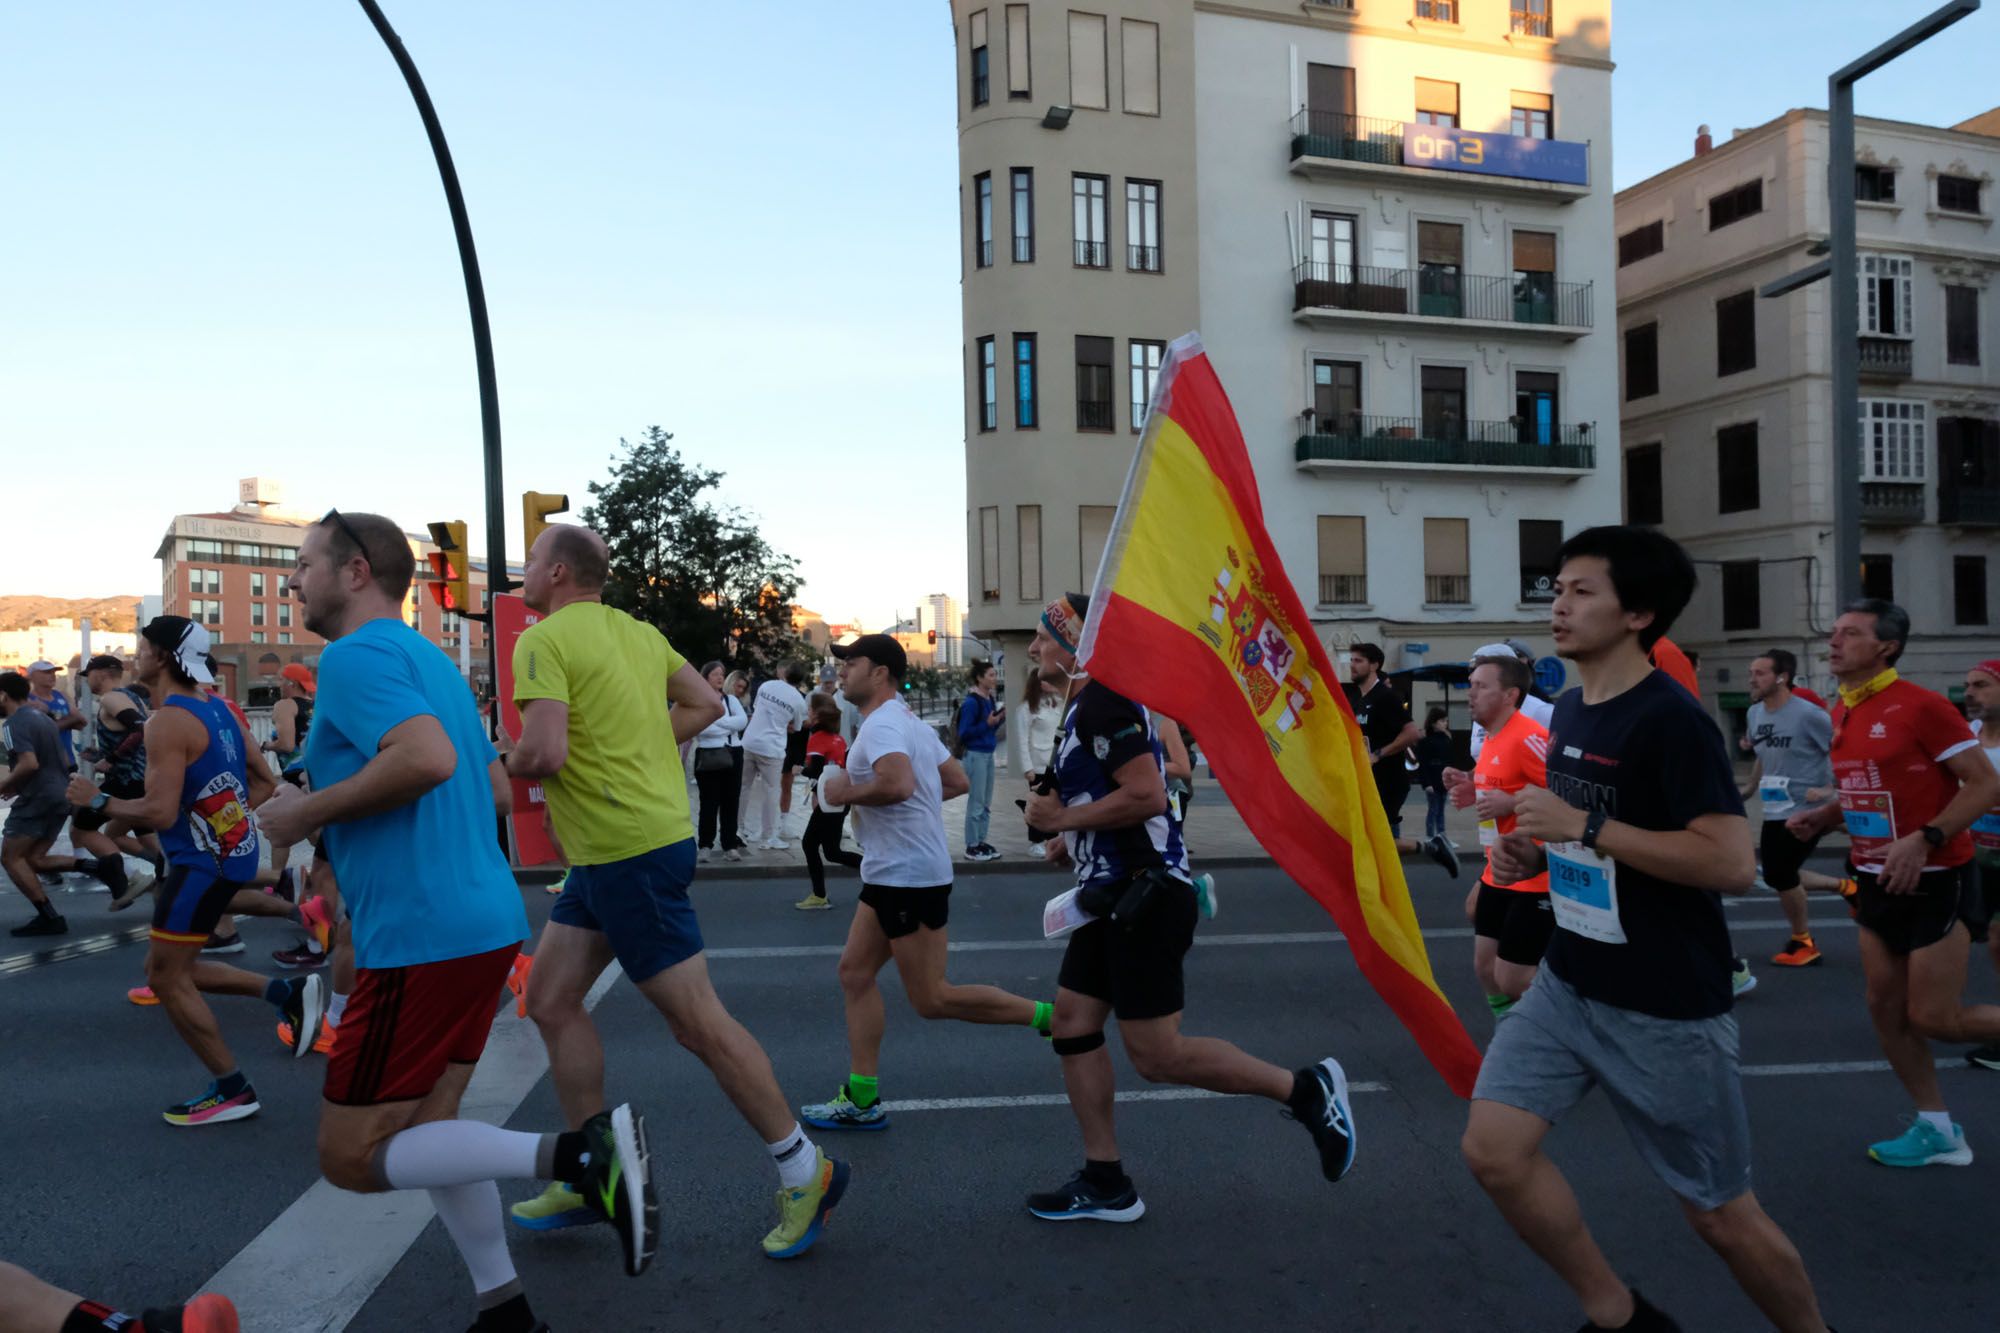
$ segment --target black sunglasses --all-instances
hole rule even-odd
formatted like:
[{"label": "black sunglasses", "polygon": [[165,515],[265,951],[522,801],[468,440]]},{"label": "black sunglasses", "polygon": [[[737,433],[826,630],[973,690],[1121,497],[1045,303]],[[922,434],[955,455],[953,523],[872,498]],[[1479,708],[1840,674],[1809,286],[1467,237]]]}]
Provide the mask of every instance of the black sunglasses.
[{"label": "black sunglasses", "polygon": [[320,522],[323,525],[331,522],[353,544],[360,556],[372,566],[372,557],[366,544],[359,534],[336,508],[330,508]]}]

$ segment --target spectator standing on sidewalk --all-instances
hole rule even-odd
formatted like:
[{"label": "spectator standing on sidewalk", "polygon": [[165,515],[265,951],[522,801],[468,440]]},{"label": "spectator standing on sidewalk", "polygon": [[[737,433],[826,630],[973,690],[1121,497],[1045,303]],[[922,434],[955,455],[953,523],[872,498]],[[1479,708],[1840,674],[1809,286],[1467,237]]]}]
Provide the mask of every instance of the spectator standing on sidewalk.
[{"label": "spectator standing on sidewalk", "polygon": [[1414,748],[1418,768],[1417,779],[1427,798],[1425,837],[1427,841],[1445,836],[1448,794],[1443,779],[1444,770],[1452,764],[1454,746],[1446,708],[1434,705],[1427,714],[1423,727],[1423,735]]},{"label": "spectator standing on sidewalk", "polygon": [[738,860],[744,843],[738,835],[738,809],[742,772],[741,737],[750,720],[737,692],[730,689],[727,678],[722,661],[710,661],[703,669],[703,676],[723,700],[724,715],[693,739],[692,767],[698,794],[698,855],[706,861],[715,848],[719,824],[722,854],[726,860]]},{"label": "spectator standing on sidewalk", "polygon": [[771,850],[785,850],[780,808],[782,777],[790,735],[801,730],[807,713],[803,692],[806,676],[804,668],[794,663],[785,667],[781,678],[768,681],[758,688],[742,744],[747,759],[740,800],[739,822],[751,845]]},{"label": "spectator standing on sidewalk", "polygon": [[962,761],[970,784],[965,821],[966,856],[973,861],[997,860],[1001,854],[986,841],[989,829],[998,729],[1005,717],[1006,707],[995,700],[997,672],[990,661],[974,658],[969,669],[971,688],[960,705],[955,724],[957,737],[963,749]]}]

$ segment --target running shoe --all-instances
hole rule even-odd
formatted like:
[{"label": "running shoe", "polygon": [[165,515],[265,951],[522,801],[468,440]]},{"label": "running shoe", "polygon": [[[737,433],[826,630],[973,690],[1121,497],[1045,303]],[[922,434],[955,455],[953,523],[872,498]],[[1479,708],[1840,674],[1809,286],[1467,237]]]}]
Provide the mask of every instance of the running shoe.
[{"label": "running shoe", "polygon": [[851,1100],[847,1089],[844,1085],[833,1099],[825,1103],[801,1106],[800,1116],[804,1122],[812,1127],[831,1130],[853,1130],[874,1131],[889,1128],[884,1104],[879,1099],[864,1109]]},{"label": "running shoe", "polygon": [[136,1006],[156,1006],[161,1002],[150,986],[142,985],[129,989],[126,993],[127,1000]]},{"label": "running shoe", "polygon": [[1194,877],[1193,883],[1197,896],[1200,915],[1206,919],[1214,919],[1219,908],[1219,898],[1214,877],[1210,874],[1204,873]]},{"label": "running shoe", "polygon": [[1281,1113],[1303,1125],[1311,1135],[1317,1147],[1324,1177],[1331,1182],[1339,1182],[1351,1169],[1355,1156],[1357,1139],[1345,1072],[1337,1060],[1328,1058],[1299,1073],[1309,1080],[1315,1095],[1315,1104],[1302,1109],[1285,1108]]},{"label": "running shoe", "polygon": [[1733,960],[1733,968],[1731,980],[1733,996],[1739,998],[1748,994],[1756,989],[1758,982],[1751,970],[1746,958],[1738,957]]},{"label": "running shoe", "polygon": [[1820,963],[1824,958],[1810,936],[1802,937],[1794,936],[1771,958],[1772,964],[1789,967],[1804,967]]},{"label": "running shoe", "polygon": [[254,1115],[261,1109],[253,1089],[246,1085],[242,1092],[233,1097],[224,1098],[213,1081],[201,1096],[167,1108],[162,1117],[170,1124],[182,1127],[191,1127],[240,1120]]},{"label": "running shoe", "polygon": [[[119,910],[130,903],[136,897],[131,888],[131,880],[127,873],[122,854],[114,853],[98,858],[89,864],[84,872],[102,881],[112,894],[111,910]],[[61,877],[57,878],[57,885],[61,884]]]},{"label": "running shoe", "polygon": [[246,947],[238,934],[232,934],[226,937],[211,935],[200,951],[203,956],[221,956],[245,953]]},{"label": "running shoe", "polygon": [[50,917],[39,914],[28,922],[11,930],[10,935],[17,938],[42,937],[62,935],[68,933],[68,926],[65,918],[59,915]]},{"label": "running shoe", "polygon": [[617,1229],[624,1255],[625,1271],[634,1278],[642,1274],[653,1258],[658,1236],[658,1210],[642,1118],[627,1103],[593,1117],[582,1127],[590,1142],[587,1172],[577,1187],[587,1206]]},{"label": "running shoe", "polygon": [[988,862],[1000,859],[1002,854],[996,849],[987,844],[982,844],[967,850],[968,859],[977,862]]},{"label": "running shoe", "polygon": [[2000,1043],[1988,1043],[1969,1050],[1966,1057],[1969,1064],[1992,1070],[2000,1071]]},{"label": "running shoe", "polygon": [[516,1016],[521,1019],[527,1017],[527,989],[532,966],[532,956],[526,953],[517,953],[511,965],[509,975],[505,983],[506,987],[516,998]]},{"label": "running shoe", "polygon": [[[323,1026],[319,1035],[309,1048],[313,1053],[329,1055],[333,1052],[334,1029]],[[288,1050],[295,1047],[293,1027],[288,1021],[280,1020],[276,1026],[276,1033],[279,1040]]]},{"label": "running shoe", "polygon": [[[1620,1327],[1623,1333],[1681,1333],[1681,1327],[1674,1320],[1648,1301],[1635,1288],[1632,1292],[1635,1304],[1634,1313],[1630,1321]],[[1604,1333],[1602,1327],[1593,1323],[1586,1323],[1578,1333]]]},{"label": "running shoe", "polygon": [[316,895],[298,906],[301,923],[310,933],[322,952],[330,949],[334,924],[331,912],[322,896]]},{"label": "running shoe", "polygon": [[53,872],[45,871],[39,873],[38,878],[43,887],[59,889],[64,888],[66,881],[66,874],[62,872]]},{"label": "running shoe", "polygon": [[324,980],[315,972],[288,980],[289,993],[283,1006],[284,1017],[294,1033],[291,1047],[295,1058],[302,1058],[314,1045],[324,1024],[327,996]]},{"label": "running shoe", "polygon": [[1081,1170],[1057,1190],[1032,1194],[1027,1198],[1027,1207],[1034,1216],[1049,1221],[1091,1220],[1118,1223],[1136,1222],[1145,1215],[1145,1206],[1129,1177],[1124,1180],[1122,1189],[1108,1192],[1091,1183]]},{"label": "running shoe", "polygon": [[565,870],[563,874],[550,884],[546,889],[547,894],[554,896],[559,896],[565,891],[569,872]]},{"label": "running shoe", "polygon": [[1424,843],[1424,851],[1455,880],[1460,876],[1460,866],[1457,854],[1442,836],[1433,836]]},{"label": "running shoe", "polygon": [[512,1205],[508,1213],[517,1226],[532,1231],[546,1231],[597,1224],[600,1214],[589,1207],[575,1185],[555,1181],[540,1196]]},{"label": "running shoe", "polygon": [[301,940],[297,946],[288,950],[272,951],[271,958],[283,967],[295,969],[315,969],[327,962],[326,955],[322,952],[316,952],[311,949],[307,941]]},{"label": "running shoe", "polygon": [[241,1333],[238,1312],[226,1296],[210,1293],[197,1296],[185,1305],[162,1310],[148,1309],[142,1313],[139,1327],[148,1330],[178,1329],[182,1333]]},{"label": "running shoe", "polygon": [[772,851],[785,851],[789,849],[789,844],[781,837],[773,837],[759,844],[762,849]]},{"label": "running shoe", "polygon": [[827,910],[831,908],[830,900],[825,897],[809,894],[794,904],[795,909],[809,911]]},{"label": "running shoe", "polygon": [[780,1223],[760,1242],[768,1258],[787,1259],[798,1257],[811,1247],[819,1237],[832,1211],[844,1194],[850,1179],[850,1167],[845,1163],[828,1157],[816,1147],[817,1164],[812,1182],[797,1189],[779,1189],[777,1196]]},{"label": "running shoe", "polygon": [[724,861],[735,862],[741,862],[744,848],[740,847],[726,848],[722,854]]},{"label": "running shoe", "polygon": [[698,864],[710,864],[714,858],[714,853],[712,849],[706,847],[698,849],[697,860]]},{"label": "running shoe", "polygon": [[1850,876],[1842,878],[1837,889],[1850,912],[1850,917],[1858,917],[1858,882]]},{"label": "running shoe", "polygon": [[1912,1168],[1934,1165],[1966,1166],[1972,1163],[1973,1155],[1960,1124],[1954,1123],[1949,1137],[1921,1117],[1912,1116],[1904,1133],[1896,1138],[1872,1144],[1868,1149],[1869,1158],[1886,1166]]},{"label": "running shoe", "polygon": [[113,896],[108,906],[111,911],[122,911],[157,886],[163,875],[151,868],[151,862],[136,874],[127,872],[122,856],[102,858],[107,862],[116,861],[117,869],[105,882],[112,890]]}]

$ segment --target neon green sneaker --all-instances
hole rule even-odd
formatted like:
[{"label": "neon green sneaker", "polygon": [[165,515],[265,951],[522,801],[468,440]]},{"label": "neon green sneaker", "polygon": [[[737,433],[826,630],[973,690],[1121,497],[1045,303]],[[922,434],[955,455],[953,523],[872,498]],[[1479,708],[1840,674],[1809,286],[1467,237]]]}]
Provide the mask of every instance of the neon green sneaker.
[{"label": "neon green sneaker", "polygon": [[848,1164],[828,1157],[816,1147],[817,1167],[813,1181],[806,1186],[795,1189],[780,1189],[776,1195],[780,1216],[779,1225],[763,1238],[762,1246],[767,1258],[788,1259],[802,1255],[819,1237],[832,1210],[844,1194],[850,1177]]},{"label": "neon green sneaker", "polygon": [[514,1205],[509,1210],[510,1216],[516,1225],[532,1231],[546,1231],[593,1224],[599,1220],[599,1215],[588,1207],[574,1185],[557,1182],[551,1184],[541,1195]]}]

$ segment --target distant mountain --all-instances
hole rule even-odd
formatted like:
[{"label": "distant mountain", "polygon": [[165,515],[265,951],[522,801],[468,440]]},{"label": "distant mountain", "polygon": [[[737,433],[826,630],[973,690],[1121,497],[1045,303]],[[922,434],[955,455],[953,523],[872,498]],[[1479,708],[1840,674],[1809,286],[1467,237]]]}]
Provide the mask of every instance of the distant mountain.
[{"label": "distant mountain", "polygon": [[94,628],[110,631],[130,632],[136,629],[134,607],[141,599],[136,595],[68,599],[35,595],[0,595],[0,630],[23,629],[52,620],[90,618]]}]

